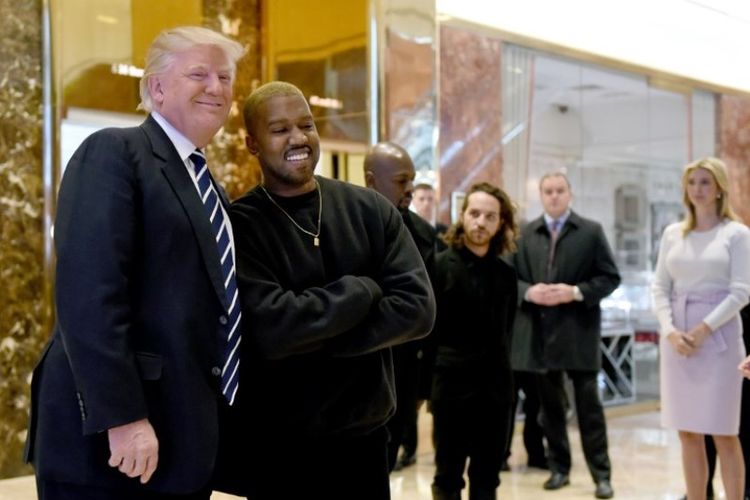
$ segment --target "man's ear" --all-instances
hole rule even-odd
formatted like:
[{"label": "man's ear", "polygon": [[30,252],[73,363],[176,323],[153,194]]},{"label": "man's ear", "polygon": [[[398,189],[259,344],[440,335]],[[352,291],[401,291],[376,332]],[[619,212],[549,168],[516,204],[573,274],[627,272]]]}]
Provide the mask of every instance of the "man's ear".
[{"label": "man's ear", "polygon": [[365,172],[365,183],[368,188],[374,188],[376,183],[375,181],[375,177],[372,171],[369,170]]},{"label": "man's ear", "polygon": [[258,150],[256,142],[250,133],[247,133],[245,137],[245,143],[248,150],[253,156],[257,156],[258,152]]},{"label": "man's ear", "polygon": [[148,83],[147,85],[149,93],[153,102],[161,104],[164,99],[164,94],[162,86],[159,75],[152,75],[148,77]]}]

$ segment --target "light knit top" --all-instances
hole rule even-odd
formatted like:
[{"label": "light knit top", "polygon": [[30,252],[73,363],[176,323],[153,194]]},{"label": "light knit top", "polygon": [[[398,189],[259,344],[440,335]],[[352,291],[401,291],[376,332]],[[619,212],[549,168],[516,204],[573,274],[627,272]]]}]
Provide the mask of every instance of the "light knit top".
[{"label": "light knit top", "polygon": [[661,335],[667,335],[675,330],[670,301],[671,294],[710,292],[725,292],[729,294],[702,320],[714,331],[735,316],[748,301],[750,293],[750,230],[741,223],[726,219],[708,231],[691,231],[683,237],[683,223],[674,223],[665,228],[661,241],[652,287],[653,309],[659,322]]}]

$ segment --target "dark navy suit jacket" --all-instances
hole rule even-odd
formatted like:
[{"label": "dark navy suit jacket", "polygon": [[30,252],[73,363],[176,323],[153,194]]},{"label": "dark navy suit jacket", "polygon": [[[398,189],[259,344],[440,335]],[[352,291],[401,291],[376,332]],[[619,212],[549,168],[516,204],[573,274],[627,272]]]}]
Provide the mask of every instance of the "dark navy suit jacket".
[{"label": "dark navy suit jacket", "polygon": [[172,493],[187,493],[203,487],[210,481],[216,456],[219,380],[215,374],[220,364],[218,337],[227,306],[216,243],[210,223],[191,177],[171,141],[151,116],[140,127],[102,130],[87,138],[70,160],[60,187],[55,230],[57,324],[33,376],[31,422],[26,455],[41,479],[114,487],[138,487],[138,479],[130,479],[107,465],[109,455],[107,429],[148,417],[159,440],[159,464],[147,488]]}]

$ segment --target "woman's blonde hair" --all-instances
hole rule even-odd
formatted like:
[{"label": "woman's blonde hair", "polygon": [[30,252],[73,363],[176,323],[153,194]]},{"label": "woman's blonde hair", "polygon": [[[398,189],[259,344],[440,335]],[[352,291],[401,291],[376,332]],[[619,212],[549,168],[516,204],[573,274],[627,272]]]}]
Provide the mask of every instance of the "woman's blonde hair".
[{"label": "woman's blonde hair", "polygon": [[710,173],[717,185],[719,192],[717,199],[717,215],[724,219],[739,220],[738,216],[734,212],[731,207],[729,200],[729,180],[727,168],[723,161],[714,157],[706,157],[691,163],[685,166],[682,177],[683,197],[683,203],[686,207],[687,211],[683,227],[683,235],[686,235],[696,227],[696,221],[695,208],[688,196],[687,191],[688,179],[691,173],[700,168],[704,169]]}]

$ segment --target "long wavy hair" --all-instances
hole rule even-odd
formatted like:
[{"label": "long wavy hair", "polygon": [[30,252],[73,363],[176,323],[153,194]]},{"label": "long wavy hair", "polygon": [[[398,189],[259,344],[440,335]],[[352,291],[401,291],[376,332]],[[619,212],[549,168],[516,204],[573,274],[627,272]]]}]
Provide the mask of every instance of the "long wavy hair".
[{"label": "long wavy hair", "polygon": [[695,208],[689,198],[687,193],[688,179],[691,173],[697,169],[702,168],[709,172],[712,176],[717,185],[719,192],[716,205],[717,209],[717,215],[724,219],[739,220],[739,218],[734,212],[731,207],[729,197],[729,180],[727,168],[724,162],[718,158],[710,157],[706,157],[691,163],[685,166],[682,177],[683,199],[683,203],[687,209],[683,227],[683,237],[696,228],[696,221]]},{"label": "long wavy hair", "polygon": [[[483,182],[472,185],[462,203],[461,213],[462,217],[468,206],[469,198],[473,193],[484,192],[496,198],[500,206],[500,226],[497,232],[490,241],[489,253],[499,256],[516,251],[516,242],[520,233],[518,224],[515,205],[503,190],[489,183]],[[443,238],[447,245],[453,248],[458,249],[465,247],[465,228],[464,230],[462,218],[447,230]]]}]

